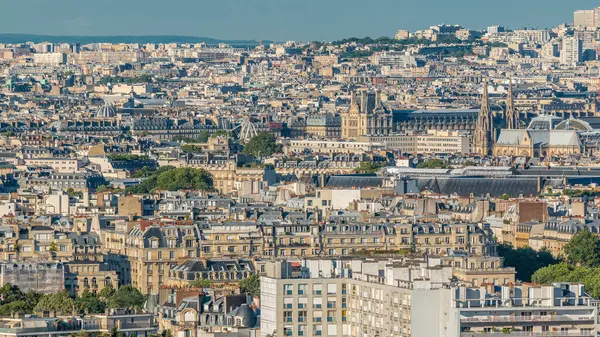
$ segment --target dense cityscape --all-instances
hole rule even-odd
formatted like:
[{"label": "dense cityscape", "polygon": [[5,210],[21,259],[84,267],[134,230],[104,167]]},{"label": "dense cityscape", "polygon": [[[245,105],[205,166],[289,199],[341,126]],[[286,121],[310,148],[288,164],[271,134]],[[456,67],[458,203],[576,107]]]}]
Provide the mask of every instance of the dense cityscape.
[{"label": "dense cityscape", "polygon": [[482,31],[445,23],[417,31],[399,30],[384,38],[352,37],[336,41],[177,41],[178,37],[116,37],[78,42],[78,37],[27,36],[0,34],[0,337],[152,337],[387,337],[600,336],[600,7],[574,11],[573,22],[546,29],[510,29],[495,24]]}]

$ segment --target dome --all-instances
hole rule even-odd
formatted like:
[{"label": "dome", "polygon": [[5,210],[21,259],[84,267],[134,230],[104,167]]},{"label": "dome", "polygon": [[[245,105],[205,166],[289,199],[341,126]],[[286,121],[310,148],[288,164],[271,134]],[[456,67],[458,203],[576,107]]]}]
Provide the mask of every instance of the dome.
[{"label": "dome", "polygon": [[110,118],[115,117],[117,112],[115,108],[112,104],[108,103],[100,107],[96,112],[96,117],[99,118]]}]

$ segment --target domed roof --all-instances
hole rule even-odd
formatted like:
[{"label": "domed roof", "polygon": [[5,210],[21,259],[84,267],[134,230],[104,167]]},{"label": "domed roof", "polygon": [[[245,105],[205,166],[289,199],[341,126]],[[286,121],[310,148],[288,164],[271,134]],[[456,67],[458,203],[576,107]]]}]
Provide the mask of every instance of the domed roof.
[{"label": "domed roof", "polygon": [[117,112],[115,108],[112,104],[108,103],[107,103],[102,106],[96,111],[96,117],[99,118],[110,118],[115,117]]}]

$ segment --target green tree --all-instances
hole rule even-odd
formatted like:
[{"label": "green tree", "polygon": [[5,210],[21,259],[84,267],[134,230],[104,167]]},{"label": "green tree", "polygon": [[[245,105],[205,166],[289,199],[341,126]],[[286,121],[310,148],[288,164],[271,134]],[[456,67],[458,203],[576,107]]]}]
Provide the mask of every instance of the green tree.
[{"label": "green tree", "polygon": [[109,308],[120,309],[128,308],[126,309],[136,308],[141,309],[144,304],[146,299],[144,295],[137,289],[129,285],[127,285],[119,288],[115,293],[109,300],[107,304]]},{"label": "green tree", "polygon": [[127,154],[112,154],[108,156],[109,159],[115,161],[132,161],[143,160],[141,161],[149,160],[149,157],[145,155]]},{"label": "green tree", "polygon": [[417,168],[440,168],[445,169],[449,167],[446,161],[440,159],[434,158],[435,159],[430,159],[422,162],[417,165]]},{"label": "green tree", "polygon": [[529,282],[534,272],[543,267],[557,263],[557,261],[548,251],[544,250],[537,252],[530,247],[526,247],[515,249],[509,245],[501,244],[497,246],[498,255],[504,258],[504,265],[508,267],[514,267],[516,270],[516,279],[526,282]]},{"label": "green tree", "polygon": [[361,162],[357,168],[355,170],[356,172],[361,173],[361,172],[366,173],[373,173],[377,172],[380,168],[384,167],[388,164],[386,163],[365,162]]},{"label": "green tree", "polygon": [[80,296],[75,299],[75,305],[77,309],[80,314],[89,313],[95,314],[104,312],[106,307],[106,303],[97,296],[85,289],[81,296]]},{"label": "green tree", "polygon": [[195,145],[191,144],[186,144],[181,146],[181,151],[183,151],[185,153],[202,153],[202,149],[204,149],[200,146]]},{"label": "green tree", "polygon": [[213,184],[212,176],[206,171],[202,169],[186,168],[178,168],[162,173],[157,177],[156,184],[156,188],[163,190],[175,191],[184,189],[203,190],[212,190]]},{"label": "green tree", "polygon": [[554,282],[567,280],[571,271],[567,263],[562,263],[551,265],[538,269],[532,276],[532,281],[538,283],[542,284],[546,284]]},{"label": "green tree", "polygon": [[98,297],[103,301],[106,302],[110,300],[115,294],[116,293],[115,289],[111,286],[106,286],[98,293]]},{"label": "green tree", "polygon": [[266,132],[260,132],[254,137],[244,146],[243,153],[252,155],[256,157],[264,157],[273,155],[273,154],[281,151],[281,145],[276,142],[276,138],[273,134]]},{"label": "green tree", "polygon": [[254,274],[246,278],[239,282],[240,290],[243,292],[256,297],[260,296],[260,277],[256,274]]},{"label": "green tree", "polygon": [[131,177],[134,178],[143,178],[151,176],[153,173],[154,175],[155,170],[154,170],[148,166],[143,166],[142,168],[137,170],[132,173]]},{"label": "green tree", "polygon": [[25,294],[20,290],[18,286],[10,284],[11,283],[6,283],[5,285],[0,288],[0,304],[5,304],[25,299]]},{"label": "green tree", "polygon": [[597,267],[600,266],[600,242],[596,236],[593,235],[587,228],[575,234],[571,239],[564,247],[564,252],[569,263],[573,265],[593,267]]},{"label": "green tree", "polygon": [[164,167],[159,167],[153,174],[146,178],[139,184],[128,188],[126,192],[133,193],[153,193],[155,189],[174,191],[185,189],[213,191],[213,182],[212,175],[203,169],[187,168],[175,168],[171,166],[166,166]]},{"label": "green tree", "polygon": [[594,298],[598,298],[600,295],[600,277],[597,276],[600,274],[600,268],[593,268],[585,266],[576,267],[564,262],[557,264],[548,266],[540,269],[535,272],[532,277],[532,280],[537,283],[546,284],[554,282],[570,282],[583,283],[587,293]]},{"label": "green tree", "polygon": [[58,293],[52,294],[44,295],[37,304],[34,309],[35,312],[46,311],[55,311],[59,315],[68,315],[72,313],[75,306],[75,301],[71,298],[66,290]]}]

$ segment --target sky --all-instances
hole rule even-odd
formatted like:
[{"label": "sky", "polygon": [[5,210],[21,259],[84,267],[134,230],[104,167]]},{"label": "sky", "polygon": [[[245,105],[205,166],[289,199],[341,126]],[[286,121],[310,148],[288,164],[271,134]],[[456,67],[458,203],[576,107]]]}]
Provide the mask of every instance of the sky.
[{"label": "sky", "polygon": [[573,11],[577,9],[590,9],[600,5],[600,1],[595,0],[0,0],[0,33],[12,33],[58,35],[180,35],[210,37],[221,39],[324,41],[356,36],[363,37],[393,36],[398,29],[418,30],[440,23],[459,24],[472,29],[483,29],[490,25],[499,24],[512,29],[527,27],[544,28],[573,21]]}]

